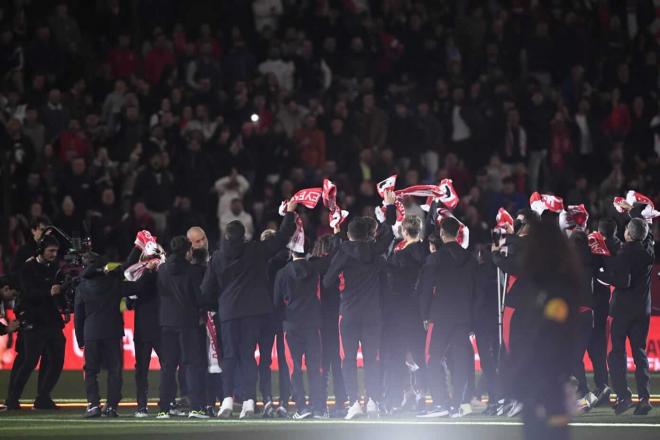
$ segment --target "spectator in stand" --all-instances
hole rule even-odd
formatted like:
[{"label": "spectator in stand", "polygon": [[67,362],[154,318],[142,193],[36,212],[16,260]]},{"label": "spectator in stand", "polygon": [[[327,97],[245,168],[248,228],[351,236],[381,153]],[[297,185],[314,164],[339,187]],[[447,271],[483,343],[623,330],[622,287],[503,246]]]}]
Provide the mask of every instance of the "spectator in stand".
[{"label": "spectator in stand", "polygon": [[285,61],[282,57],[280,48],[274,46],[269,49],[269,56],[267,60],[258,65],[258,69],[260,73],[264,74],[272,73],[276,78],[280,88],[287,93],[293,92],[294,84],[295,65],[293,61]]},{"label": "spectator in stand", "polygon": [[233,198],[230,203],[230,208],[228,212],[221,217],[219,226],[222,236],[224,236],[227,225],[233,221],[240,221],[245,228],[245,241],[251,241],[254,233],[254,226],[252,216],[248,213],[244,211],[243,201],[239,198]]},{"label": "spectator in stand", "polygon": [[163,163],[163,154],[159,153],[149,157],[149,167],[142,171],[137,177],[133,193],[135,200],[140,200],[144,201],[146,207],[156,223],[156,229],[159,233],[166,230],[166,217],[168,209],[170,208],[174,199],[174,182],[172,174]]},{"label": "spectator in stand", "polygon": [[40,112],[41,118],[45,126],[46,132],[46,142],[53,142],[68,125],[69,119],[69,111],[62,106],[61,99],[61,93],[59,89],[52,89],[48,94],[48,100],[46,104]]},{"label": "spectator in stand", "polygon": [[80,123],[77,119],[70,119],[67,130],[61,133],[57,141],[59,158],[64,163],[69,163],[75,158],[80,157],[84,158],[90,156],[91,150],[91,146],[83,131],[81,130]]},{"label": "spectator in stand", "polygon": [[384,148],[386,141],[388,128],[387,124],[388,120],[387,115],[383,110],[376,106],[374,93],[367,93],[362,98],[362,102],[361,113],[357,116],[358,124],[358,133],[359,139],[363,148],[370,148],[375,149]]},{"label": "spectator in stand", "polygon": [[233,168],[230,175],[221,178],[216,181],[214,185],[215,190],[219,196],[217,212],[217,216],[222,225],[223,217],[230,215],[231,204],[234,199],[242,199],[250,188],[250,184],[246,178],[238,172],[237,168]]},{"label": "spectator in stand", "polygon": [[107,61],[110,66],[113,78],[120,79],[118,78],[127,79],[137,74],[140,68],[140,60],[136,52],[131,46],[131,37],[129,33],[123,30],[119,35],[117,45],[110,50],[108,54]]},{"label": "spectator in stand", "polygon": [[154,85],[158,84],[161,78],[161,74],[162,74],[166,65],[175,65],[175,57],[170,47],[170,43],[163,32],[160,28],[156,28],[153,33],[153,48],[146,54],[144,64],[144,74],[145,78],[150,84]]},{"label": "spectator in stand", "polygon": [[256,0],[252,2],[252,8],[254,16],[254,27],[258,33],[263,33],[267,27],[270,31],[277,31],[280,17],[283,13],[283,8],[281,0]]},{"label": "spectator in stand", "polygon": [[512,108],[507,111],[506,116],[506,124],[503,142],[503,147],[500,154],[502,159],[505,163],[510,164],[526,161],[528,152],[527,139],[527,133],[520,123],[520,114],[518,109]]},{"label": "spectator in stand", "polygon": [[322,130],[317,127],[317,119],[312,113],[305,117],[304,125],[296,132],[294,137],[298,147],[299,153],[299,159],[302,165],[310,170],[316,170],[322,167],[325,162],[326,156],[326,145],[325,136]]}]

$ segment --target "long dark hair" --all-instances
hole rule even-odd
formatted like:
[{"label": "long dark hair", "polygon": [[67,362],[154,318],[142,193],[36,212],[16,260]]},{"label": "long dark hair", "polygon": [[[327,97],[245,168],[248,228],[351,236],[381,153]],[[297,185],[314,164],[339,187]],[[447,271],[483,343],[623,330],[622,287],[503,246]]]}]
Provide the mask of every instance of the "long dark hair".
[{"label": "long dark hair", "polygon": [[561,232],[556,218],[547,215],[540,220],[529,222],[530,227],[523,251],[523,274],[535,283],[538,288],[546,290],[552,294],[566,298],[569,304],[574,304],[580,288],[580,261],[568,238]]}]

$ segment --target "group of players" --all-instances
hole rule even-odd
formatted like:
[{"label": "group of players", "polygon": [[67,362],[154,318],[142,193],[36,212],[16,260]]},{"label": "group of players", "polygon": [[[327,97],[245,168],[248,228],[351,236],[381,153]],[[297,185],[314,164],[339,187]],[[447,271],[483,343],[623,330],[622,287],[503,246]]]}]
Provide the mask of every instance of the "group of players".
[{"label": "group of players", "polygon": [[[86,417],[116,416],[121,395],[123,322],[119,304],[124,296],[135,313],[135,344],[138,403],[137,417],[147,417],[148,366],[154,349],[161,364],[159,420],[184,414],[176,404],[177,384],[189,403],[188,418],[214,417],[216,400],[222,401],[216,416],[229,419],[240,401],[240,419],[254,417],[259,383],[265,417],[287,417],[289,396],[295,403],[294,419],[328,418],[327,391],[331,373],[336,404],[331,415],[352,419],[363,416],[397,415],[412,410],[420,417],[461,417],[472,413],[471,400],[482,392],[475,384],[474,353],[469,336],[474,333],[489,401],[485,414],[514,416],[521,412],[545,425],[565,413],[565,386],[572,375],[582,410],[610,401],[607,366],[617,398],[614,407],[618,415],[634,406],[626,381],[625,340],[630,340],[637,371],[638,403],[634,412],[645,415],[650,411],[648,363],[644,352],[650,319],[650,282],[654,241],[643,213],[655,212],[650,201],[621,203],[628,217],[623,243],[617,238],[616,221],[601,219],[596,234],[587,235],[585,213],[556,205],[560,198],[544,196],[500,225],[503,231],[490,248],[480,246],[476,253],[467,250],[464,225],[451,215],[443,215],[442,201],[433,201],[425,221],[413,215],[399,216],[398,194],[391,189],[383,191],[382,223],[366,216],[350,219],[344,240],[339,222],[333,235],[319,237],[312,246],[289,246],[298,227],[295,198],[286,203],[280,229],[263,231],[260,241],[245,241],[245,227],[237,220],[227,225],[217,251],[209,256],[206,234],[197,227],[171,240],[167,257],[154,251],[155,238],[142,231],[126,263],[113,271],[102,256],[90,256],[77,288],[74,318],[77,342],[85,354]],[[6,402],[7,409],[19,409],[18,400],[31,372],[41,360],[36,408],[55,408],[49,394],[58,379],[63,357],[62,319],[53,301],[62,292],[54,281],[59,243],[47,235],[21,270],[21,294],[34,310],[31,327],[20,330],[21,344]],[[279,361],[279,404],[272,399],[270,363],[275,342]],[[108,403],[101,408],[97,377],[102,366],[108,370]],[[596,390],[589,391],[582,360],[587,349],[594,365]],[[365,395],[359,391],[357,361],[360,352],[364,368]],[[425,392],[430,391],[434,406],[426,407]],[[303,368],[308,376],[308,393],[303,385]],[[157,258],[144,259],[148,247]],[[294,362],[288,376],[287,356]]]}]

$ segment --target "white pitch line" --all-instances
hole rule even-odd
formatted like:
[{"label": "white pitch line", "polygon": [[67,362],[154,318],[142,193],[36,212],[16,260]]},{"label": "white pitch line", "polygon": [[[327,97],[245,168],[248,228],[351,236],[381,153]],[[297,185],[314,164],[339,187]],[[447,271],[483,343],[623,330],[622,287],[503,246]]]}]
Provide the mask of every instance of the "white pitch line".
[{"label": "white pitch line", "polygon": [[[257,425],[278,425],[283,426],[296,424],[300,426],[311,425],[368,425],[379,426],[383,425],[406,426],[420,425],[425,426],[431,425],[442,426],[522,426],[523,422],[505,421],[408,421],[384,420],[375,421],[361,420],[346,421],[342,420],[313,421],[261,420],[199,420],[173,419],[158,421],[121,419],[109,421],[104,420],[65,419],[55,418],[0,417],[0,421],[14,422],[49,423],[75,423],[75,427],[88,427],[93,423],[106,425],[119,424],[132,424],[136,426],[166,426],[172,423],[203,426],[209,426],[209,424],[242,426]],[[660,423],[611,423],[605,422],[601,423],[571,422],[569,426],[578,427],[609,428],[613,427],[660,428]],[[14,429],[14,427],[3,427],[0,431]],[[30,427],[21,426],[15,429],[30,429]],[[39,430],[44,427],[31,427]]]}]

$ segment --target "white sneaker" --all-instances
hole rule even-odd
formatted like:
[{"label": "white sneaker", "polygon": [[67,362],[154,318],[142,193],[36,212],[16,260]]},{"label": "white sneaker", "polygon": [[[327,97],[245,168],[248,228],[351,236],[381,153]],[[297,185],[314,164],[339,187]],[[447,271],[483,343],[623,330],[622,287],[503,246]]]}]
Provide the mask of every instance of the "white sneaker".
[{"label": "white sneaker", "polygon": [[379,408],[377,403],[371,398],[369,398],[369,399],[366,406],[366,410],[367,416],[371,418],[375,418],[379,417]]},{"label": "white sneaker", "polygon": [[352,406],[350,406],[345,417],[345,420],[351,420],[355,418],[361,417],[365,414],[364,413],[360,404],[359,401],[355,401]]},{"label": "white sneaker", "polygon": [[253,418],[255,411],[255,403],[253,399],[249,399],[245,401],[244,400],[242,407],[241,414],[240,412],[239,419]]},{"label": "white sneaker", "polygon": [[505,415],[508,417],[515,417],[521,413],[523,409],[523,404],[521,403],[523,402],[515,401],[512,406],[508,413]]},{"label": "white sneaker", "polygon": [[473,410],[472,409],[472,405],[469,403],[464,403],[459,406],[458,410],[451,414],[451,418],[461,418],[466,416],[470,414],[472,414]]},{"label": "white sneaker", "polygon": [[584,397],[584,399],[588,402],[589,406],[589,408],[593,407],[598,401],[598,397],[593,393],[592,392],[588,392]]},{"label": "white sneaker", "polygon": [[227,397],[223,399],[220,409],[218,412],[217,416],[218,418],[227,419],[231,418],[233,407],[234,402],[232,397]]}]

